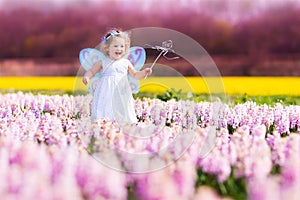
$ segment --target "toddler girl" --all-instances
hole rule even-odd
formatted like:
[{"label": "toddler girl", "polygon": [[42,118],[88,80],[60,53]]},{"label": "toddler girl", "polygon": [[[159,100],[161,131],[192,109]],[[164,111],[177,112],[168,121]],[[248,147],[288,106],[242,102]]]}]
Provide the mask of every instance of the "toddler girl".
[{"label": "toddler girl", "polygon": [[96,84],[91,109],[91,117],[92,121],[100,119],[107,118],[112,121],[116,120],[117,122],[134,123],[138,122],[135,114],[133,98],[127,76],[128,72],[133,78],[138,79],[144,78],[153,72],[149,67],[141,71],[136,71],[130,61],[123,57],[128,53],[130,46],[130,39],[127,33],[119,30],[112,30],[103,37],[100,45],[100,49],[105,56],[105,58],[96,64],[84,74],[82,82],[87,85],[90,79],[101,70],[102,75]]}]

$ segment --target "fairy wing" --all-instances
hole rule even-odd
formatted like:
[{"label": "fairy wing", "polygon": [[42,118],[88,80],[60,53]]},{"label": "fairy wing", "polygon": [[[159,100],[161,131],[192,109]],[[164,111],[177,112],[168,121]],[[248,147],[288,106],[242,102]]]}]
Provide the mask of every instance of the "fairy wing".
[{"label": "fairy wing", "polygon": [[96,49],[92,48],[84,48],[86,49],[82,49],[79,54],[79,59],[81,64],[86,71],[90,70],[93,66],[96,63],[100,61],[105,57],[103,53]]},{"label": "fairy wing", "polygon": [[134,79],[132,76],[128,75],[128,80],[133,94],[137,94],[138,93],[140,88],[140,84],[139,84],[138,80]]},{"label": "fairy wing", "polygon": [[[86,71],[92,68],[94,64],[100,61],[105,57],[103,53],[102,54],[99,50],[92,48],[85,48],[80,51],[79,55],[79,59],[81,64]],[[146,53],[143,47],[131,47],[128,56],[127,54],[127,59],[131,62],[135,69],[135,70],[139,71],[143,66],[145,62],[146,58]],[[138,93],[140,86],[139,82],[135,79],[129,75],[128,76],[128,80],[133,93],[135,94]],[[96,81],[100,78],[101,78],[101,73],[99,72],[92,78],[89,84],[88,89],[91,94],[93,94],[96,85]]]},{"label": "fairy wing", "polygon": [[[131,47],[128,56],[127,54],[127,59],[131,62],[135,70],[139,71],[143,66],[145,62],[146,58],[146,53],[144,49],[145,48],[134,46],[136,47]],[[128,80],[133,94],[134,92],[134,94],[138,93],[140,86],[139,82],[135,79],[129,75],[128,76]]]},{"label": "fairy wing", "polygon": [[129,56],[128,54],[127,58],[132,64],[136,70],[140,70],[143,66],[145,62],[146,58],[146,53],[144,49],[145,48],[134,46],[136,47],[131,47],[129,52]]},{"label": "fairy wing", "polygon": [[90,94],[93,94],[96,88],[97,83],[97,79],[98,81],[101,77],[101,75],[102,74],[98,73],[89,81],[88,90]]},{"label": "fairy wing", "polygon": [[[82,49],[79,54],[79,59],[82,66],[86,71],[90,70],[94,65],[96,63],[100,61],[105,57],[103,53],[96,49],[92,48],[84,48],[86,49]],[[97,80],[101,77],[101,73],[100,72],[96,74],[95,75],[95,76],[91,79],[89,84],[88,89],[91,94],[93,94],[96,84],[95,84]]]}]

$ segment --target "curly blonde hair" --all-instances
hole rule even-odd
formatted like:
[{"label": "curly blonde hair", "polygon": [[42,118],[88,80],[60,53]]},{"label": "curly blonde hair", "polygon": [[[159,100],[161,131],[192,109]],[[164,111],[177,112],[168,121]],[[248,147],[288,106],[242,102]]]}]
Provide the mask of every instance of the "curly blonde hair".
[{"label": "curly blonde hair", "polygon": [[106,55],[108,56],[109,48],[110,45],[114,38],[117,37],[124,39],[125,43],[125,55],[129,52],[130,44],[130,38],[129,33],[121,31],[120,29],[112,29],[112,30],[106,33],[102,38],[102,40],[100,44],[100,51],[101,51]]}]

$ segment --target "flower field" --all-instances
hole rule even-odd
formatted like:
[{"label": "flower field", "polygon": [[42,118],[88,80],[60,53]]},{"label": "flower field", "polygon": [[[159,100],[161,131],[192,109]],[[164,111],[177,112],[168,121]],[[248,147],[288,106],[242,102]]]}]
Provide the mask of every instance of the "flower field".
[{"label": "flower field", "polygon": [[297,199],[300,195],[300,138],[299,134],[300,118],[300,105],[285,105],[278,103],[274,105],[258,104],[252,101],[236,104],[227,104],[220,102],[176,100],[162,101],[158,99],[141,98],[135,99],[135,107],[139,123],[132,125],[128,125],[102,120],[92,124],[89,119],[91,96],[47,95],[17,92],[17,93],[0,94],[0,199],[224,199]]}]

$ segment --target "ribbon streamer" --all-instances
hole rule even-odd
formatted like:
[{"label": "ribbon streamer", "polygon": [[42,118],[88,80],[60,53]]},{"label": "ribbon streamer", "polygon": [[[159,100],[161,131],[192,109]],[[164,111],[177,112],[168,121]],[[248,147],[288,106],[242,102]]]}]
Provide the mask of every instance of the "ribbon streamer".
[{"label": "ribbon streamer", "polygon": [[[156,46],[154,46],[147,44],[146,45],[151,47],[153,49],[157,49],[155,50],[161,51],[159,55],[157,56],[155,60],[152,64],[150,68],[151,69],[153,68],[155,64],[161,56],[162,55],[168,60],[172,60],[180,58],[178,57],[171,57],[171,58],[166,56],[167,53],[170,52],[174,53],[176,52],[172,49],[173,44],[172,40],[168,40],[163,42],[162,41],[162,46],[154,45]],[[146,75],[144,79],[146,79],[148,75]]]}]

